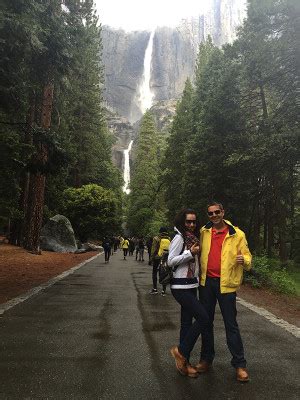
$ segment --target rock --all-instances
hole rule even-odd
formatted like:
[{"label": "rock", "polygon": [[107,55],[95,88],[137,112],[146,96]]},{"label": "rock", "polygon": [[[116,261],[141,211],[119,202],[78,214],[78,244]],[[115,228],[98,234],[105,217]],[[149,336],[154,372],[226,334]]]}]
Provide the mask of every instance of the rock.
[{"label": "rock", "polygon": [[79,249],[78,248],[75,252],[75,254],[78,254],[85,253],[88,251],[82,248]]},{"label": "rock", "polygon": [[103,251],[103,247],[102,246],[98,246],[92,243],[88,242],[87,243],[83,243],[80,250],[82,249],[86,251]]},{"label": "rock", "polygon": [[77,246],[73,229],[70,222],[67,218],[62,215],[56,215],[50,219],[42,229],[40,241],[40,246],[42,250],[46,250],[51,251],[62,253],[73,253],[77,250]]}]

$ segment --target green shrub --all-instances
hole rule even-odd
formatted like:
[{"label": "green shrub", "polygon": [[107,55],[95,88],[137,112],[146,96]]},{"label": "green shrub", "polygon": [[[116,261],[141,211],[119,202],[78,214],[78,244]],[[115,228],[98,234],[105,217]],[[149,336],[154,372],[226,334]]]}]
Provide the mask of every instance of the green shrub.
[{"label": "green shrub", "polygon": [[85,185],[80,188],[68,188],[63,193],[64,203],[63,208],[63,212],[66,217],[70,219],[74,230],[79,239],[83,242],[89,239],[97,239],[102,238],[105,236],[114,234],[120,230],[121,224],[121,213],[120,202],[115,194],[112,190],[104,188],[95,184],[88,184],[90,185]]},{"label": "green shrub", "polygon": [[296,294],[296,286],[294,281],[288,273],[285,268],[281,267],[279,260],[269,258],[265,256],[254,256],[253,259],[252,269],[248,272],[245,273],[245,282],[250,284],[254,287],[267,287],[277,292],[288,294]]}]

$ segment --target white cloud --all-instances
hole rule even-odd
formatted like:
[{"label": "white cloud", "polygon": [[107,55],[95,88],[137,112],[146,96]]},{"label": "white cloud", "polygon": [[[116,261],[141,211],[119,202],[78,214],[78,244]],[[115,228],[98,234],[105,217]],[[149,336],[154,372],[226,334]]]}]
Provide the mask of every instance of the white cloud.
[{"label": "white cloud", "polygon": [[101,24],[109,25],[116,28],[120,27],[126,30],[141,30],[145,29],[149,30],[154,27],[159,26],[174,26],[178,24],[182,18],[199,15],[209,7],[211,0],[94,0],[97,8]]}]

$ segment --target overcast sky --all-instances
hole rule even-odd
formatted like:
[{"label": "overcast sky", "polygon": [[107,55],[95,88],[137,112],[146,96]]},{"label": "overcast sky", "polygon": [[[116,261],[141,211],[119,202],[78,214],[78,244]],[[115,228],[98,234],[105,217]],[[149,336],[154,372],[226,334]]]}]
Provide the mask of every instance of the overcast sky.
[{"label": "overcast sky", "polygon": [[136,30],[150,29],[156,26],[175,26],[183,17],[194,16],[200,14],[207,8],[212,0],[94,0],[97,6],[100,21],[102,25],[109,25],[116,28],[122,28],[129,31]]}]

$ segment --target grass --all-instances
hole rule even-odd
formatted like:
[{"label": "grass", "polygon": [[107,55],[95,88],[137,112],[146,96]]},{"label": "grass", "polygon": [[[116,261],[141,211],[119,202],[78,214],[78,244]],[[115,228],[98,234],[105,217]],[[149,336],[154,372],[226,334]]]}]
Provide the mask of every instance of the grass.
[{"label": "grass", "polygon": [[291,267],[287,269],[287,272],[288,274],[295,283],[295,287],[296,295],[299,296],[300,296],[300,267]]}]

